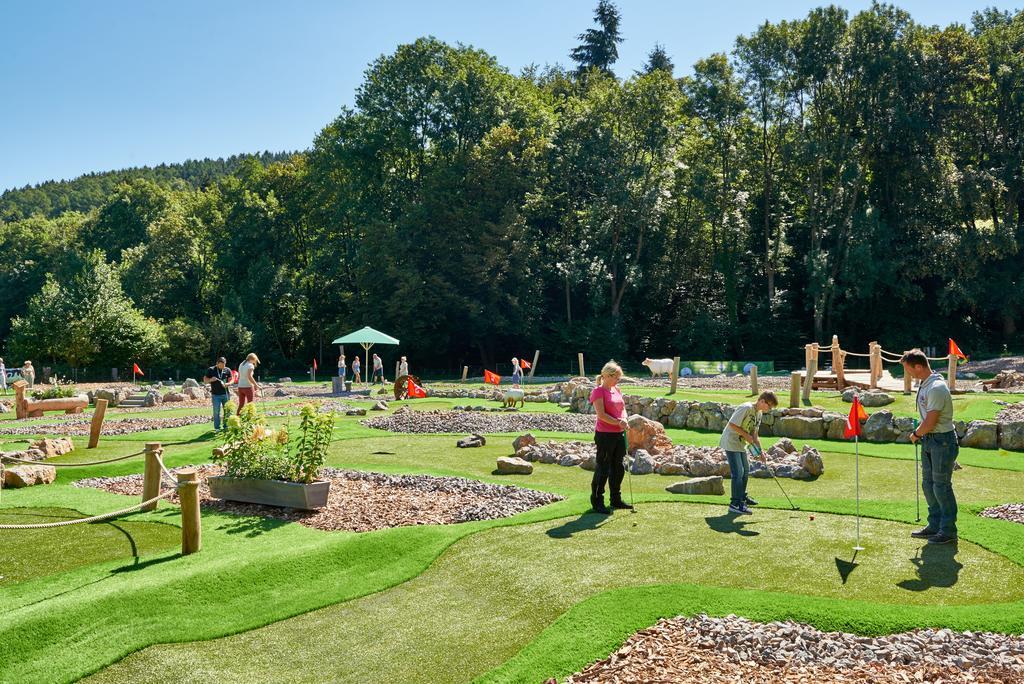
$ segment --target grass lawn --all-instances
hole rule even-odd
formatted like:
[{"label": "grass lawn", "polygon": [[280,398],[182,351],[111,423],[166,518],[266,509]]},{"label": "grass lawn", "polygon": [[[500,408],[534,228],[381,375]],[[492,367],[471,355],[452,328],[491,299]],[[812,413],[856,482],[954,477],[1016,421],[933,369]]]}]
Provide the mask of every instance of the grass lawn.
[{"label": "grass lawn", "polygon": [[[538,463],[530,476],[495,476],[494,458],[511,453],[512,434],[492,435],[483,449],[456,449],[454,435],[398,435],[371,430],[354,417],[338,417],[329,464],[384,472],[453,475],[562,493],[566,500],[510,518],[457,525],[397,528],[362,534],[320,531],[285,522],[204,511],[202,553],[179,556],[179,514],[171,504],[109,523],[43,531],[0,531],[0,681],[64,682],[90,675],[95,682],[157,681],[173,672],[175,680],[211,682],[262,681],[273,675],[288,681],[541,681],[548,676],[564,676],[615,649],[629,634],[663,616],[694,612],[739,613],[757,619],[799,618],[823,628],[878,634],[925,624],[1024,633],[1024,526],[975,516],[983,506],[1024,499],[1024,454],[963,449],[954,481],[961,509],[959,549],[927,547],[909,538],[915,516],[913,446],[861,444],[862,541],[868,549],[852,561],[855,463],[852,443],[815,442],[825,457],[826,473],[814,482],[782,481],[800,511],[791,512],[773,480],[751,480],[751,494],[763,504],[754,516],[734,521],[724,515],[726,498],[669,495],[663,487],[682,478],[651,475],[631,478],[639,512],[606,518],[587,513],[590,472]],[[2,492],[0,522],[100,513],[124,506],[128,498],[70,484],[81,477],[140,473],[142,458],[101,466],[59,469],[55,485]],[[91,461],[139,451],[145,442],[161,441],[169,466],[206,462],[216,441],[206,424],[102,439],[99,449],[86,452],[83,438],[74,438],[78,449],[57,461]],[[718,434],[670,429],[675,443],[717,444]],[[433,399],[411,403],[420,411],[486,401]],[[539,433],[538,438],[590,439],[590,435]],[[552,404],[527,404],[527,410],[558,411]]]}]

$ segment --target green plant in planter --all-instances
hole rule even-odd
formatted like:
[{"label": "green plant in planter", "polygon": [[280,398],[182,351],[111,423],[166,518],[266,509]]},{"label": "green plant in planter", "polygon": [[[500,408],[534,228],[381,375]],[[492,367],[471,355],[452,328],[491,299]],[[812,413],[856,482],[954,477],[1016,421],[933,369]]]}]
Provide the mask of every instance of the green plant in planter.
[{"label": "green plant in planter", "polygon": [[308,404],[303,406],[300,412],[300,433],[294,454],[290,457],[293,469],[292,476],[294,481],[309,484],[317,478],[321,467],[323,466],[330,443],[334,424],[334,413],[319,415],[314,404]]},{"label": "green plant in planter", "polygon": [[55,383],[46,387],[46,389],[33,391],[32,398],[38,400],[74,397],[77,393],[74,385],[62,385]]}]

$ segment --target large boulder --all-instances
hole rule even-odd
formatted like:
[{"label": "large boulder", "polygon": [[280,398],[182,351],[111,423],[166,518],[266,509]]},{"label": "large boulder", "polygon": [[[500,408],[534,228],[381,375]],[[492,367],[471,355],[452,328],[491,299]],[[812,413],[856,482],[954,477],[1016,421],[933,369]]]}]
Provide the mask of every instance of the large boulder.
[{"label": "large boulder", "polygon": [[824,419],[801,416],[785,416],[776,421],[774,428],[775,435],[801,439],[822,439],[825,435]]},{"label": "large boulder", "polygon": [[497,470],[499,474],[532,474],[533,470],[532,463],[516,457],[505,456],[497,458]]},{"label": "large boulder", "polygon": [[801,468],[806,471],[809,477],[818,477],[823,473],[824,469],[823,461],[821,456],[817,449],[809,445],[804,445],[800,455],[799,463]]},{"label": "large boulder", "polygon": [[187,399],[186,395],[180,392],[169,392],[164,395],[162,399],[164,403],[174,403],[183,402]]},{"label": "large boulder", "polygon": [[678,482],[666,487],[666,491],[673,493],[699,495],[724,495],[724,489],[723,478],[719,476],[711,476],[707,477],[700,477],[681,482]]},{"label": "large boulder", "polygon": [[469,448],[486,446],[486,438],[478,434],[474,434],[470,436],[459,440],[456,445],[459,448]]},{"label": "large boulder", "polygon": [[144,407],[152,407],[161,404],[163,400],[162,395],[158,391],[154,390],[149,390],[146,394],[144,401]]},{"label": "large boulder", "polygon": [[95,390],[92,394],[92,400],[99,399],[105,399],[110,407],[115,407],[131,394],[128,390],[121,388],[101,388]]},{"label": "large boulder", "polygon": [[642,475],[649,474],[655,471],[655,462],[651,456],[646,450],[641,448],[633,452],[633,459],[630,467],[632,474]]},{"label": "large boulder", "polygon": [[669,452],[673,449],[673,444],[666,434],[664,426],[657,422],[640,415],[631,415],[628,420],[627,436],[629,452],[639,449],[643,449],[650,454],[656,455]]},{"label": "large boulder", "polygon": [[193,388],[198,388],[202,386],[196,379],[192,378],[188,378],[183,382],[182,387],[183,390]]},{"label": "large boulder", "polygon": [[860,394],[860,399],[863,406],[870,408],[875,408],[884,406],[892,403],[896,400],[887,393],[880,391],[867,391]]},{"label": "large boulder", "polygon": [[992,422],[980,420],[976,420],[969,423],[964,436],[961,440],[961,446],[974,448],[987,449],[997,449],[999,440],[998,429],[997,424]]},{"label": "large boulder", "polygon": [[56,479],[56,468],[52,466],[40,465],[17,465],[3,469],[3,486],[13,488],[19,488],[43,484],[50,484]]},{"label": "large boulder", "polygon": [[999,448],[1012,451],[1024,451],[1024,421],[1019,421],[1015,422],[1009,422],[1000,424],[999,429]]},{"label": "large boulder", "polygon": [[32,443],[30,448],[38,450],[43,453],[44,458],[49,458],[66,454],[70,452],[74,449],[74,445],[70,439],[64,438],[51,439],[49,438],[42,438]]},{"label": "large boulder", "polygon": [[516,437],[513,441],[513,448],[515,452],[517,452],[524,447],[536,445],[538,440],[529,433]]},{"label": "large boulder", "polygon": [[899,435],[899,430],[896,428],[892,412],[885,410],[881,410],[871,414],[863,427],[863,436],[866,441],[873,442],[893,442]]},{"label": "large boulder", "polygon": [[206,398],[207,396],[205,389],[197,385],[195,386],[188,386],[186,380],[186,384],[183,388],[182,394],[188,399],[193,400],[201,400]]}]

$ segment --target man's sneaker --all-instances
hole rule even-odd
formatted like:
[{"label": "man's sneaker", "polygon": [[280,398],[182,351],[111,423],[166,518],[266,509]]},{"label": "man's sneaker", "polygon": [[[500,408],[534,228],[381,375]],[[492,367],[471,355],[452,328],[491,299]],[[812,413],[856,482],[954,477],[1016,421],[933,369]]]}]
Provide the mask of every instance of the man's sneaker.
[{"label": "man's sneaker", "polygon": [[915,538],[924,539],[929,539],[934,536],[939,532],[929,527],[926,527],[922,529],[911,533],[911,537]]},{"label": "man's sneaker", "polygon": [[731,504],[728,509],[730,513],[738,515],[752,515],[752,511],[744,505],[736,506]]},{"label": "man's sneaker", "polygon": [[604,503],[602,498],[591,497],[592,509],[596,512],[603,514],[608,514],[612,512]]},{"label": "man's sneaker", "polygon": [[744,502],[746,506],[754,506],[758,505],[758,501],[757,501],[753,499],[748,495],[749,496],[745,496],[745,500]]},{"label": "man's sneaker", "polygon": [[957,537],[948,535],[944,533],[938,533],[928,539],[928,544],[948,544],[957,542]]}]

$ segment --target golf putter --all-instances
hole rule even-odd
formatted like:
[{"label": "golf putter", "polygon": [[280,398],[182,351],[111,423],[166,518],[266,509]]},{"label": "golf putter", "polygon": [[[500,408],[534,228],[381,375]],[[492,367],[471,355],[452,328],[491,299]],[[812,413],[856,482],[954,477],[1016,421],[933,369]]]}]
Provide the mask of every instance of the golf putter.
[{"label": "golf putter", "polygon": [[[919,457],[920,439],[914,442],[915,450],[915,482],[916,504],[916,522],[920,522],[920,491],[921,491],[919,479],[920,479],[920,468]],[[916,431],[918,424],[916,417],[913,421],[913,429]]]},{"label": "golf putter", "polygon": [[[631,514],[636,514],[636,510],[632,487],[632,472],[633,468],[631,463],[627,474],[630,496]],[[628,455],[628,439],[625,432],[623,432],[623,439],[626,454]]]},{"label": "golf putter", "polygon": [[[795,511],[801,510],[795,506],[788,495],[775,474],[766,457],[764,457],[762,462],[784,495],[792,510]],[[748,445],[746,448],[756,457],[761,455],[763,452],[754,445]]]}]

